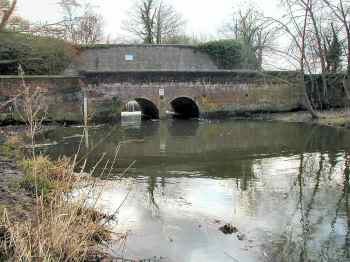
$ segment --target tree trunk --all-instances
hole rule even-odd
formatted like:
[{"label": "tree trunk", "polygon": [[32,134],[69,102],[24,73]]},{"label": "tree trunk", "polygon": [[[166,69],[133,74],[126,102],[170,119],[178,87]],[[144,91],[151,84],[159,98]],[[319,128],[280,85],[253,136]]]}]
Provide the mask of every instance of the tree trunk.
[{"label": "tree trunk", "polygon": [[13,0],[11,4],[9,9],[5,11],[3,17],[0,21],[0,32],[3,32],[11,16],[15,9],[17,2],[17,0]]},{"label": "tree trunk", "polygon": [[304,100],[304,104],[306,108],[311,115],[313,119],[318,119],[319,117],[317,113],[314,109],[309,98],[307,91],[307,89],[305,81],[304,71],[302,71],[301,74],[302,80],[302,84]]},{"label": "tree trunk", "polygon": [[321,74],[323,89],[323,95],[326,101],[328,101],[328,97],[327,99],[328,94],[327,90],[328,88],[326,75],[326,67],[325,56],[324,52],[322,48],[322,43],[320,35],[319,30],[313,11],[312,5],[312,1],[307,1],[310,3],[306,7],[309,11],[312,22],[314,28],[315,38],[316,36],[317,47],[319,54],[321,66]]},{"label": "tree trunk", "polygon": [[[300,64],[301,72],[302,84],[304,99],[304,103],[307,109],[311,115],[313,119],[317,119],[319,118],[316,112],[313,108],[311,104],[310,100],[308,96],[307,91],[305,80],[304,70],[305,52],[305,41],[306,35],[307,19],[309,10],[307,7],[305,10],[305,15],[304,20],[303,29],[301,37],[301,55]],[[307,0],[307,4],[309,7],[310,1],[311,0]]]}]

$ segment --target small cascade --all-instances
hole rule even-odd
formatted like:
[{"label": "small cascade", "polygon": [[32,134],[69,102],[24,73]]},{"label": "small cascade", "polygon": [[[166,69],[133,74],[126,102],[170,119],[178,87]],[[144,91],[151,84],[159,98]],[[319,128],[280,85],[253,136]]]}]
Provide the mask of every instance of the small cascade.
[{"label": "small cascade", "polygon": [[126,105],[126,108],[127,112],[136,112],[140,111],[139,106],[139,105],[134,99],[133,101],[129,101]]},{"label": "small cascade", "polygon": [[125,105],[124,111],[121,112],[121,115],[122,125],[134,124],[135,123],[141,122],[142,114],[142,112],[138,103],[134,100],[130,101]]}]

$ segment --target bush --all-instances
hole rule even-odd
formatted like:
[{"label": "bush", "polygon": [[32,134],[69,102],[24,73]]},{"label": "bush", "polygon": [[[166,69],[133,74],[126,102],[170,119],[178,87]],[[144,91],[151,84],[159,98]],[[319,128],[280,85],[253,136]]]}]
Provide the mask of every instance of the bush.
[{"label": "bush", "polygon": [[75,58],[78,50],[71,45],[62,40],[53,38],[33,36],[29,34],[3,32],[5,33],[0,33],[0,74],[7,75],[18,75],[18,64],[21,64],[26,74],[33,75],[43,75],[58,74],[62,73]]},{"label": "bush", "polygon": [[250,52],[251,54],[247,58],[247,50],[252,48],[242,45],[241,41],[226,39],[228,40],[222,40],[212,41],[198,45],[197,49],[208,54],[213,60],[220,69],[257,69],[257,60],[255,56],[255,52]]}]

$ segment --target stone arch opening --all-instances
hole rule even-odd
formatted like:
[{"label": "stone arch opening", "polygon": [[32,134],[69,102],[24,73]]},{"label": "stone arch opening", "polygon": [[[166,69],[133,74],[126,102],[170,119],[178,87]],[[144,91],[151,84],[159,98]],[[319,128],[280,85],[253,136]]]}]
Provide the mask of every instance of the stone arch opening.
[{"label": "stone arch opening", "polygon": [[140,110],[142,113],[142,119],[144,120],[159,119],[159,111],[156,105],[151,101],[147,99],[143,98],[135,98],[134,100],[137,102],[140,108]]},{"label": "stone arch opening", "polygon": [[173,117],[176,118],[180,119],[184,119],[199,118],[200,114],[199,108],[193,99],[186,97],[179,97],[171,101],[171,105],[173,109],[174,113]]}]

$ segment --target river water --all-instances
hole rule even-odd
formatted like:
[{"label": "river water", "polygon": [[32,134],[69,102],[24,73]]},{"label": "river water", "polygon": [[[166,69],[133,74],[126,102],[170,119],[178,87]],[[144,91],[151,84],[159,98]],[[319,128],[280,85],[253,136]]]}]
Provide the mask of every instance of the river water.
[{"label": "river water", "polygon": [[[99,203],[104,210],[112,213],[118,210],[118,223],[113,226],[116,232],[126,233],[126,237],[115,241],[109,248],[114,255],[131,259],[141,259],[157,257],[159,261],[189,262],[200,261],[350,261],[350,208],[349,195],[350,131],[306,124],[254,121],[170,121],[144,122],[134,125],[97,126],[87,129],[88,139],[82,138],[83,127],[64,127],[46,132],[40,140],[44,143],[54,143],[44,151],[55,159],[63,155],[72,156],[77,153],[80,146],[78,168],[87,159],[85,170],[95,169],[94,173],[106,181],[99,184],[102,188]],[[218,228],[228,223],[236,226],[239,232],[225,235]],[[118,150],[115,167],[110,168]]]}]

